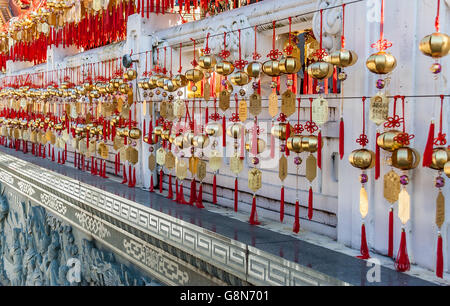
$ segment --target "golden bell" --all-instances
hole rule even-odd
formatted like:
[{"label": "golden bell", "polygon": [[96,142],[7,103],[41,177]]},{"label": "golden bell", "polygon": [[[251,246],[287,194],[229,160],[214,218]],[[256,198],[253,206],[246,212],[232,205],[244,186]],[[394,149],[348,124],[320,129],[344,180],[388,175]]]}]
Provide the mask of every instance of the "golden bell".
[{"label": "golden bell", "polygon": [[135,79],[136,79],[137,75],[137,74],[136,70],[132,69],[128,69],[126,72],[126,78],[130,81],[131,81]]},{"label": "golden bell", "polygon": [[233,123],[232,125],[228,126],[227,131],[227,135],[235,139],[238,139],[241,135],[242,129],[243,129],[241,124],[239,123]]},{"label": "golden bell", "polygon": [[338,67],[345,68],[353,65],[357,62],[358,58],[357,54],[353,51],[342,49],[341,50],[335,51],[328,55],[324,60],[329,63]]},{"label": "golden bell", "polygon": [[201,80],[203,79],[204,75],[202,71],[198,69],[189,69],[191,70],[187,70],[185,74],[187,80],[196,83]]},{"label": "golden bell", "polygon": [[349,156],[349,161],[351,165],[355,167],[363,170],[373,168],[375,165],[375,153],[372,151],[365,149],[357,149],[352,152]]},{"label": "golden bell", "polygon": [[279,61],[275,60],[270,60],[263,63],[262,69],[265,74],[272,77],[278,76],[282,73],[281,72],[279,64]]},{"label": "golden bell", "polygon": [[[153,144],[157,144],[158,142],[158,137],[155,133],[154,131],[151,133],[152,134],[145,137],[144,136],[144,140],[145,142],[153,145]],[[150,140],[149,138],[150,135]]]},{"label": "golden bell", "polygon": [[214,122],[210,122],[206,125],[205,130],[206,134],[213,137],[218,137],[222,136],[222,126],[220,123],[216,122],[212,121]]},{"label": "golden bell", "polygon": [[157,79],[156,84],[158,88],[163,88],[164,86],[164,82],[169,79],[167,78],[169,77],[163,76],[161,76]]},{"label": "golden bell", "polygon": [[313,153],[317,151],[318,149],[318,137],[314,135],[310,135],[306,136],[303,136],[302,141],[302,150],[308,152]]},{"label": "golden bell", "polygon": [[170,129],[166,129],[162,131],[161,138],[164,140],[169,140],[170,135],[171,133]]},{"label": "golden bell", "polygon": [[385,51],[381,51],[370,55],[366,62],[366,64],[367,68],[372,72],[378,74],[386,74],[392,71],[396,68],[397,63],[395,58],[392,54],[384,52]]},{"label": "golden bell", "polygon": [[128,137],[132,139],[139,139],[141,136],[141,130],[135,127],[132,128],[132,129],[128,131]]},{"label": "golden bell", "polygon": [[181,88],[187,86],[188,82],[188,81],[185,75],[181,74],[177,74],[173,79],[173,81],[177,87]]},{"label": "golden bell", "polygon": [[215,71],[219,74],[223,76],[226,76],[234,72],[234,65],[230,62],[226,61],[222,61],[222,62],[217,63],[215,67]]},{"label": "golden bell", "polygon": [[249,76],[255,78],[259,78],[262,69],[261,67],[261,63],[256,61],[252,61],[254,62],[249,63],[246,68],[246,71]]},{"label": "golden bell", "polygon": [[193,145],[198,148],[206,148],[209,144],[209,138],[207,135],[201,134],[193,137],[192,142]]},{"label": "golden bell", "polygon": [[319,80],[327,79],[331,77],[333,75],[334,69],[333,65],[329,63],[321,61],[318,61],[308,66],[307,70],[309,75],[313,78]]},{"label": "golden bell", "polygon": [[180,135],[176,137],[175,138],[174,142],[176,146],[180,149],[183,149],[189,147],[189,145],[187,141],[185,141],[185,137],[184,139],[183,135]]},{"label": "golden bell", "polygon": [[288,138],[286,142],[287,148],[290,149],[288,150],[296,153],[300,153],[303,152],[302,144],[302,140],[303,136],[297,134]]},{"label": "golden bell", "polygon": [[184,140],[188,147],[189,146],[193,145],[193,140],[194,136],[195,136],[193,132],[190,131],[184,134]]},{"label": "golden bell", "polygon": [[123,83],[121,86],[120,84],[119,91],[124,94],[128,94],[131,90],[131,89],[128,85],[127,83]]},{"label": "golden bell", "polygon": [[169,78],[164,81],[164,85],[163,88],[165,91],[172,92],[176,91],[178,88],[174,82],[173,79],[169,79]]},{"label": "golden bell", "polygon": [[279,64],[279,66],[281,73],[288,74],[296,74],[301,68],[302,67],[299,59],[295,58],[291,56],[284,56],[280,59]]},{"label": "golden bell", "polygon": [[84,84],[83,82],[83,86],[85,90],[86,91],[88,92],[92,90],[93,88],[92,84],[89,82],[85,82]]},{"label": "golden bell", "polygon": [[444,33],[437,32],[430,35],[426,36],[420,41],[419,48],[422,53],[433,58],[440,58],[445,56],[449,54],[450,50],[450,37]]},{"label": "golden bell", "polygon": [[157,82],[160,76],[156,75],[152,75],[149,79],[149,88],[152,89],[156,88],[157,86]]},{"label": "golden bell", "polygon": [[[271,129],[271,134],[275,137],[281,140],[286,140],[287,132],[287,123],[282,122],[273,126]],[[294,129],[290,126],[291,127],[290,132],[294,131],[292,130]]]},{"label": "golden bell", "polygon": [[199,57],[199,61],[198,63],[201,68],[208,70],[213,68],[216,64],[216,59],[214,55],[211,55],[207,54],[209,55],[204,55]]},{"label": "golden bell", "polygon": [[170,143],[174,143],[176,137],[177,137],[175,133],[171,133],[169,137],[169,141]]},{"label": "golden bell", "polygon": [[448,149],[444,147],[441,147],[433,149],[432,158],[432,162],[430,166],[430,168],[437,170],[443,170],[446,163],[450,161],[450,149]]},{"label": "golden bell", "polygon": [[155,126],[153,130],[155,134],[155,135],[160,136],[162,135],[163,131],[164,130],[162,126],[156,126],[156,128]]},{"label": "golden bell", "polygon": [[[266,147],[266,143],[263,139],[259,138],[257,138],[257,154],[258,154],[262,153],[265,149]],[[252,147],[252,143],[251,141],[247,141],[245,144],[245,149],[249,152],[250,152]]]},{"label": "golden bell", "polygon": [[100,93],[96,90],[93,90],[89,93],[90,97],[91,97],[96,99],[100,97]]},{"label": "golden bell", "polygon": [[447,176],[448,177],[450,178],[450,161],[448,161],[444,166],[444,172]]},{"label": "golden bell", "polygon": [[394,151],[391,158],[392,162],[392,166],[402,170],[408,170],[413,169],[417,167],[420,161],[420,154],[414,149],[407,147],[403,147]]},{"label": "golden bell", "polygon": [[377,145],[381,148],[387,151],[392,152],[399,148],[403,146],[402,144],[394,140],[396,136],[400,134],[402,132],[395,130],[391,130],[383,133],[378,136],[377,141]]},{"label": "golden bell", "polygon": [[231,82],[236,85],[241,86],[247,85],[250,81],[249,75],[247,73],[242,71],[238,71],[231,76]]}]

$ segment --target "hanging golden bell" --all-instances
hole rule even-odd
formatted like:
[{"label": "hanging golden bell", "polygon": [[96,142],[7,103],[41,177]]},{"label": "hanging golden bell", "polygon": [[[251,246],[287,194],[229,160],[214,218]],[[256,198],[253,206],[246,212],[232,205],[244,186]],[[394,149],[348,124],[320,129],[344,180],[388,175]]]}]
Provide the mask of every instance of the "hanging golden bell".
[{"label": "hanging golden bell", "polygon": [[380,51],[369,56],[369,57],[366,62],[366,67],[372,72],[378,74],[386,74],[392,71],[396,68],[397,63],[395,58],[392,54],[384,52],[385,51]]},{"label": "hanging golden bell", "polygon": [[204,75],[202,71],[198,69],[190,69],[186,71],[185,75],[187,80],[196,83],[201,80],[203,79]]},{"label": "hanging golden bell", "polygon": [[392,162],[392,166],[402,170],[409,170],[413,169],[417,167],[420,161],[420,155],[417,151],[417,150],[407,147],[401,147],[393,152],[391,158]]},{"label": "hanging golden bell", "polygon": [[124,94],[127,94],[132,91],[132,90],[127,83],[123,83],[119,88],[119,91]]},{"label": "hanging golden bell", "polygon": [[[287,132],[287,123],[283,122],[276,124],[271,128],[271,134],[275,137],[281,140],[286,140]],[[293,132],[293,129],[291,125],[290,128],[290,133]]]},{"label": "hanging golden bell", "polygon": [[252,61],[254,62],[249,63],[246,68],[246,71],[249,76],[255,78],[259,78],[262,69],[261,67],[261,63],[256,61]]},{"label": "hanging golden bell", "polygon": [[184,135],[180,135],[176,137],[175,138],[174,143],[179,149],[183,149],[189,147],[189,145],[188,143],[183,136]]},{"label": "hanging golden bell", "polygon": [[157,80],[156,83],[157,87],[162,89],[163,87],[164,89],[164,83],[167,79],[168,81],[168,77],[164,76],[160,76]]},{"label": "hanging golden bell", "polygon": [[171,130],[169,129],[165,129],[162,131],[161,138],[164,140],[169,140],[170,134],[171,134]]},{"label": "hanging golden bell", "polygon": [[171,144],[174,143],[176,137],[177,137],[175,133],[171,133],[169,137],[169,141]]},{"label": "hanging golden bell", "polygon": [[227,135],[235,139],[238,139],[241,135],[242,129],[243,129],[241,124],[239,123],[233,123],[232,125],[228,126],[227,131]]},{"label": "hanging golden bell", "polygon": [[308,152],[313,153],[317,151],[318,149],[318,137],[314,135],[309,135],[307,136],[303,136],[301,146],[302,144],[302,150]]},{"label": "hanging golden bell", "polygon": [[128,69],[126,72],[126,76],[129,81],[131,81],[135,79],[136,79],[137,75],[137,73],[135,69]]},{"label": "hanging golden bell", "polygon": [[157,86],[157,82],[160,76],[158,75],[152,75],[149,79],[149,88],[151,89],[155,89]]},{"label": "hanging golden bell", "polygon": [[290,149],[288,150],[296,153],[300,153],[303,152],[302,144],[302,140],[303,136],[297,134],[288,138],[286,142],[287,148]]},{"label": "hanging golden bell", "polygon": [[177,74],[173,79],[173,81],[178,88],[181,88],[187,86],[188,82],[188,81],[185,75],[181,74]]},{"label": "hanging golden bell", "polygon": [[226,76],[234,72],[234,65],[230,62],[226,61],[222,61],[222,62],[217,63],[215,67],[215,71],[219,74],[223,76]]},{"label": "hanging golden bell", "polygon": [[155,135],[160,136],[162,135],[163,131],[164,130],[162,126],[156,126],[156,128],[155,126],[153,130],[155,134]]},{"label": "hanging golden bell", "polygon": [[139,139],[141,136],[141,130],[136,127],[132,127],[134,128],[130,128],[132,129],[128,131],[128,137],[132,139]]},{"label": "hanging golden bell", "polygon": [[330,54],[326,56],[324,60],[329,63],[338,67],[345,68],[353,65],[357,62],[358,58],[357,54],[353,51],[344,49],[340,49],[340,50],[335,51]]},{"label": "hanging golden bell", "polygon": [[[263,139],[259,138],[257,138],[257,154],[263,153],[266,147],[266,143]],[[247,141],[245,144],[245,149],[249,152],[250,152],[252,147],[252,143],[251,141]]]},{"label": "hanging golden bell", "polygon": [[194,147],[200,148],[204,149],[205,148],[209,145],[209,138],[207,135],[203,134],[199,134],[199,135],[194,136],[192,140],[192,143]]},{"label": "hanging golden bell", "polygon": [[192,131],[190,131],[184,134],[184,140],[188,147],[193,145],[193,139],[195,135],[194,134]]},{"label": "hanging golden bell", "polygon": [[85,82],[84,84],[83,82],[83,86],[85,90],[86,91],[88,92],[92,90],[93,88],[92,84],[89,82]]},{"label": "hanging golden bell", "polygon": [[377,141],[377,145],[381,148],[387,151],[392,152],[399,148],[403,146],[403,145],[395,140],[395,137],[401,133],[400,131],[395,130],[391,130],[381,133],[378,137],[376,141]]},{"label": "hanging golden bell", "polygon": [[352,152],[349,156],[349,161],[351,165],[355,167],[363,170],[373,168],[375,165],[375,153],[372,151],[365,149],[357,149]]},{"label": "hanging golden bell", "polygon": [[167,78],[164,82],[164,84],[163,89],[168,92],[173,92],[177,90],[178,88],[172,79]]},{"label": "hanging golden bell", "polygon": [[430,168],[437,170],[443,170],[446,163],[450,161],[450,149],[443,147],[433,148],[432,158],[432,162],[430,166]]},{"label": "hanging golden bell", "polygon": [[329,63],[322,61],[318,61],[308,66],[307,70],[309,75],[313,78],[319,80],[327,79],[331,77],[333,75],[334,69],[333,65]]},{"label": "hanging golden bell", "polygon": [[280,59],[279,64],[279,66],[281,73],[286,74],[296,74],[302,67],[300,60],[292,56],[284,56]]},{"label": "hanging golden bell", "polygon": [[231,78],[231,82],[236,85],[241,86],[247,85],[250,81],[249,75],[245,72],[241,71],[238,71],[232,75]]},{"label": "hanging golden bell", "polygon": [[206,54],[208,55],[203,55],[199,57],[199,61],[198,63],[200,67],[206,70],[213,69],[216,64],[216,59],[214,55]]},{"label": "hanging golden bell", "polygon": [[210,122],[206,125],[205,130],[206,134],[213,137],[218,137],[222,136],[222,126],[220,123],[216,122],[212,121],[214,122]]},{"label": "hanging golden bell", "polygon": [[450,178],[450,162],[449,160],[446,164],[445,162],[444,168],[444,172],[447,176],[448,177]]},{"label": "hanging golden bell", "polygon": [[444,57],[449,54],[450,50],[450,38],[447,34],[438,32],[430,35],[426,36],[420,41],[419,48],[422,53],[427,56],[434,58],[439,58]]},{"label": "hanging golden bell", "polygon": [[279,76],[281,73],[279,62],[280,61],[274,60],[265,61],[262,67],[263,72],[267,75],[273,77]]},{"label": "hanging golden bell", "polygon": [[153,145],[158,143],[158,138],[154,131],[151,134],[144,137],[144,142],[148,143]]}]

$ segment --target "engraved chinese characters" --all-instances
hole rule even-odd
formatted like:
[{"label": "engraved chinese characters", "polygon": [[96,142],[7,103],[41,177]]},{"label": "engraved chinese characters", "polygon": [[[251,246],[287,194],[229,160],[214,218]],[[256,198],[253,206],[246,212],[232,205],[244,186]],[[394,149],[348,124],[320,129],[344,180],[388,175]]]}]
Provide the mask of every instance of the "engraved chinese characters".
[{"label": "engraved chinese characters", "polygon": [[381,124],[387,120],[389,115],[389,101],[385,94],[381,93],[379,93],[375,95],[375,96],[371,98],[370,102],[369,115],[369,119],[377,125]]}]

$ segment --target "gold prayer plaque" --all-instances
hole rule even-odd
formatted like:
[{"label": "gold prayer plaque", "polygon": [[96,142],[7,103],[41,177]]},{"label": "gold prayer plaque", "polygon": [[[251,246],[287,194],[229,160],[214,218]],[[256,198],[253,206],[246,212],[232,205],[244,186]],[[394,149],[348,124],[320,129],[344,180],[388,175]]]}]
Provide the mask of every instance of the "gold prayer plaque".
[{"label": "gold prayer plaque", "polygon": [[287,159],[283,154],[279,160],[279,177],[281,181],[284,181],[287,176]]},{"label": "gold prayer plaque", "polygon": [[159,113],[160,111],[160,116],[164,118],[165,119],[166,119],[167,113],[167,101],[163,100],[160,104]]},{"label": "gold prayer plaque", "polygon": [[445,219],[445,200],[444,196],[440,190],[436,201],[436,224],[440,229],[443,224]]},{"label": "gold prayer plaque", "polygon": [[150,171],[154,171],[156,166],[156,159],[154,154],[152,153],[151,153],[148,158],[148,167]]},{"label": "gold prayer plaque", "polygon": [[393,204],[398,201],[399,194],[401,189],[400,178],[398,174],[394,171],[392,170],[390,171],[384,175],[384,196],[387,201],[392,204]]},{"label": "gold prayer plaque", "polygon": [[291,90],[289,89],[288,89],[282,94],[281,111],[281,112],[285,114],[288,117],[292,115],[295,111],[295,96]]},{"label": "gold prayer plaque", "polygon": [[174,116],[173,103],[171,102],[167,102],[166,111],[166,119],[169,120],[173,120]]},{"label": "gold prayer plaque", "polygon": [[159,148],[156,152],[156,161],[158,165],[163,166],[165,163],[165,157],[166,153],[164,149],[163,148]]},{"label": "gold prayer plaque", "polygon": [[197,171],[197,166],[199,161],[198,157],[191,156],[189,159],[189,170],[193,176],[194,175],[195,175]]},{"label": "gold prayer plaque", "polygon": [[222,111],[226,111],[230,106],[230,93],[226,90],[224,90],[220,92],[219,99],[219,107]]},{"label": "gold prayer plaque", "polygon": [[166,153],[165,158],[165,167],[170,170],[174,168],[175,166],[175,158],[174,154],[170,151]]},{"label": "gold prayer plaque", "polygon": [[379,93],[370,99],[369,115],[369,119],[377,125],[381,124],[387,120],[389,115],[389,100],[386,96],[386,95],[382,93]]},{"label": "gold prayer plaque", "polygon": [[247,119],[247,104],[245,100],[241,100],[239,103],[239,110],[238,108],[239,114],[239,118],[241,122],[245,122]]},{"label": "gold prayer plaque", "polygon": [[207,166],[205,161],[201,160],[199,160],[197,167],[197,176],[198,180],[203,181],[206,175],[206,166]]},{"label": "gold prayer plaque", "polygon": [[211,90],[209,82],[206,82],[204,85],[203,93],[203,97],[205,101],[209,101],[210,97]]},{"label": "gold prayer plaque", "polygon": [[127,147],[124,146],[120,148],[119,151],[120,160],[122,161],[126,161],[127,159]]},{"label": "gold prayer plaque", "polygon": [[186,178],[187,174],[187,162],[182,159],[177,159],[176,166],[176,175],[179,180],[183,180]]},{"label": "gold prayer plaque", "polygon": [[262,182],[262,174],[260,170],[256,168],[253,168],[249,170],[248,175],[248,188],[255,192],[261,188]]},{"label": "gold prayer plaque", "polygon": [[317,173],[316,158],[315,159],[314,155],[310,154],[307,159],[306,162],[306,177],[311,183],[316,177]]},{"label": "gold prayer plaque", "polygon": [[174,102],[173,109],[174,116],[178,118],[178,119],[182,118],[185,115],[186,111],[186,107],[184,102],[178,99]]},{"label": "gold prayer plaque", "polygon": [[220,169],[222,166],[222,157],[220,152],[216,150],[212,151],[211,151],[208,165],[209,167],[212,171],[216,171]]},{"label": "gold prayer plaque", "polygon": [[256,93],[256,92],[252,94],[249,99],[249,111],[252,115],[257,116],[261,113],[262,108],[261,97],[258,93]]},{"label": "gold prayer plaque", "polygon": [[101,142],[98,146],[98,152],[100,156],[104,159],[107,159],[108,157],[109,150],[107,145],[103,142]]},{"label": "gold prayer plaque", "polygon": [[237,175],[238,174],[243,170],[243,161],[237,153],[233,153],[235,154],[231,157],[230,158],[230,169],[233,173]]},{"label": "gold prayer plaque", "polygon": [[329,110],[328,105],[328,101],[321,97],[315,99],[312,103],[312,119],[316,124],[321,125],[327,122],[328,120]]},{"label": "gold prayer plaque", "polygon": [[113,146],[114,150],[116,150],[116,151],[121,149],[124,145],[124,140],[120,137],[116,136],[114,139]]},{"label": "gold prayer plaque", "polygon": [[278,111],[278,97],[275,92],[272,92],[269,96],[269,102],[268,111],[271,117],[275,117],[277,115]]},{"label": "gold prayer plaque", "polygon": [[127,160],[134,165],[135,164],[138,162],[138,150],[131,146],[130,145],[127,149],[127,153],[126,154],[127,156]]}]

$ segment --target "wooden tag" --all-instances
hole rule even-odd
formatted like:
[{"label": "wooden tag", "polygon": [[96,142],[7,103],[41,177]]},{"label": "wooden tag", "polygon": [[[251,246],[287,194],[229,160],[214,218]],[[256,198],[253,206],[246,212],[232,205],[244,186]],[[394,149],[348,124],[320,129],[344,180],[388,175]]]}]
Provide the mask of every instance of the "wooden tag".
[{"label": "wooden tag", "polygon": [[249,99],[249,111],[252,115],[257,116],[261,113],[262,108],[261,97],[258,93],[256,93],[256,92],[252,94]]},{"label": "wooden tag", "polygon": [[165,158],[165,167],[170,170],[174,168],[175,166],[175,158],[174,154],[170,151],[166,153]]},{"label": "wooden tag", "polygon": [[238,175],[243,169],[243,161],[238,154],[239,153],[233,153],[235,154],[231,157],[230,158],[230,169],[234,174]]},{"label": "wooden tag", "polygon": [[176,175],[179,180],[183,180],[186,178],[187,174],[187,164],[185,160],[177,158],[176,165]]},{"label": "wooden tag", "polygon": [[436,224],[440,229],[443,224],[445,219],[445,200],[444,196],[440,190],[436,201]]},{"label": "wooden tag", "polygon": [[122,97],[119,97],[117,100],[117,111],[120,113],[122,113],[122,109],[124,104],[123,101]]},{"label": "wooden tag", "polygon": [[143,116],[146,116],[146,112],[147,112],[146,108],[147,104],[147,101],[143,101],[142,104],[142,110]]},{"label": "wooden tag", "polygon": [[114,150],[118,151],[119,150],[124,146],[124,142],[123,138],[119,137],[116,136],[114,139],[113,146]]},{"label": "wooden tag", "polygon": [[262,174],[260,170],[256,168],[253,168],[249,170],[248,175],[248,188],[255,192],[261,188],[262,183]]},{"label": "wooden tag", "polygon": [[226,90],[222,90],[224,91],[220,92],[219,99],[219,107],[222,111],[226,111],[229,108],[230,104],[230,93]]},{"label": "wooden tag", "polygon": [[209,164],[209,168],[213,171],[216,171],[220,169],[222,166],[222,157],[220,152],[216,150],[212,151],[211,150],[208,166]]},{"label": "wooden tag", "polygon": [[174,102],[173,109],[174,116],[178,118],[179,119],[183,117],[186,113],[186,107],[184,102],[178,99]]},{"label": "wooden tag", "polygon": [[245,100],[241,100],[239,103],[239,118],[241,122],[245,122],[247,119],[247,104]]},{"label": "wooden tag", "polygon": [[189,170],[193,176],[196,174],[197,170],[198,163],[199,161],[198,157],[191,156],[189,159]]},{"label": "wooden tag", "polygon": [[387,120],[389,115],[389,100],[386,96],[386,95],[382,93],[379,93],[372,97],[370,101],[369,114],[369,119],[377,125],[381,124]]},{"label": "wooden tag", "polygon": [[209,101],[210,97],[211,90],[210,85],[208,81],[206,81],[204,85],[203,93],[203,97],[205,101]]},{"label": "wooden tag", "polygon": [[207,166],[205,161],[201,160],[200,159],[197,165],[197,177],[199,181],[203,181],[206,175],[206,166]]},{"label": "wooden tag", "polygon": [[131,146],[130,145],[127,149],[127,153],[126,154],[127,156],[127,160],[134,165],[135,164],[138,162],[138,150]]},{"label": "wooden tag", "polygon": [[281,112],[285,114],[288,117],[292,115],[295,111],[295,96],[291,90],[289,89],[288,89],[282,94],[281,111]]},{"label": "wooden tag", "polygon": [[275,92],[272,92],[269,96],[269,102],[268,111],[271,116],[271,117],[275,117],[277,115],[278,111],[278,97]]},{"label": "wooden tag", "polygon": [[160,116],[164,118],[165,119],[166,119],[167,113],[167,101],[163,100],[160,104],[159,113],[160,111]]},{"label": "wooden tag", "polygon": [[164,149],[163,148],[159,148],[156,152],[156,161],[158,165],[163,166],[165,163],[165,157],[166,153]]},{"label": "wooden tag", "polygon": [[107,159],[108,157],[109,150],[107,145],[103,142],[101,142],[98,147],[98,152],[100,156],[104,159]]},{"label": "wooden tag", "polygon": [[150,171],[154,171],[156,166],[156,159],[154,154],[152,153],[151,153],[148,158],[148,167]]},{"label": "wooden tag", "polygon": [[166,119],[169,120],[173,120],[174,117],[173,104],[172,102],[167,102],[166,109]]},{"label": "wooden tag", "polygon": [[398,174],[394,171],[392,170],[390,171],[384,175],[384,196],[387,201],[392,204],[393,204],[398,201],[398,197],[401,189],[400,178]]},{"label": "wooden tag", "polygon": [[306,177],[311,183],[316,177],[317,173],[316,158],[315,159],[314,155],[310,154],[307,159],[306,162]]},{"label": "wooden tag", "polygon": [[81,139],[78,143],[78,147],[79,153],[85,155],[87,151],[86,139]]},{"label": "wooden tag", "polygon": [[285,156],[283,154],[279,160],[279,177],[281,181],[284,181],[287,176],[287,160]]},{"label": "wooden tag", "polygon": [[315,99],[312,103],[312,119],[316,124],[321,125],[327,122],[328,120],[329,111],[328,106],[328,101],[321,97]]}]

